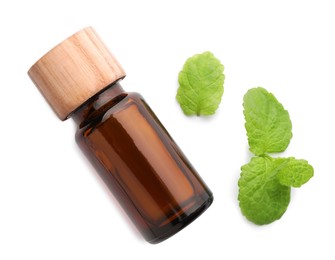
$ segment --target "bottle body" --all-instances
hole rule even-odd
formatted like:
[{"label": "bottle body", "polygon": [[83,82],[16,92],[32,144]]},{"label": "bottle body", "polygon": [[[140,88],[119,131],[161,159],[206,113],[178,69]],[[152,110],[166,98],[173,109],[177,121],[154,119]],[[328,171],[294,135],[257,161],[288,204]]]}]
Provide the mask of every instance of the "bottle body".
[{"label": "bottle body", "polygon": [[182,152],[172,139],[166,130],[140,95],[136,93],[125,93],[117,82],[72,114],[79,127],[76,134],[76,141],[127,214],[147,241],[151,243],[157,243],[171,236],[191,222],[209,207],[213,200],[211,192]]}]

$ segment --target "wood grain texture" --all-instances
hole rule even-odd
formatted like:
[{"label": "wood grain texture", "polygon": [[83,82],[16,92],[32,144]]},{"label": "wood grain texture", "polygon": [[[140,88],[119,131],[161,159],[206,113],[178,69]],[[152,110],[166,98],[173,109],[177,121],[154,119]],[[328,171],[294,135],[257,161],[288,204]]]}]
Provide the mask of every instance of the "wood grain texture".
[{"label": "wood grain texture", "polygon": [[126,74],[121,66],[108,49],[100,39],[92,27],[88,27],[71,36],[52,49],[33,65],[27,73],[61,120],[65,120],[71,113],[86,101],[107,86],[116,81],[125,77]]}]

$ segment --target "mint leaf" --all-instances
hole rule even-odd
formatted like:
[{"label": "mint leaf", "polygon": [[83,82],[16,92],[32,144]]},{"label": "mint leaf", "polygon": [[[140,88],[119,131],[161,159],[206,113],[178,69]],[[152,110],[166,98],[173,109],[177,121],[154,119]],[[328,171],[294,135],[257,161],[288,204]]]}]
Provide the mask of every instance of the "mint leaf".
[{"label": "mint leaf", "polygon": [[240,207],[243,215],[249,220],[259,225],[268,224],[276,220],[280,219],[285,212],[290,202],[290,192],[291,188],[283,185],[279,181],[277,177],[278,172],[284,167],[287,162],[287,159],[281,158],[274,159],[269,157],[253,157],[250,162],[241,168],[242,172],[238,183],[239,189],[239,193],[238,198]]},{"label": "mint leaf", "polygon": [[210,115],[214,114],[220,104],[224,89],[223,88],[224,78],[225,78],[223,73],[224,67],[216,57],[210,52],[204,52],[204,53],[195,55],[188,59],[185,63],[183,68],[178,77],[179,85],[176,98],[180,105],[185,115]]},{"label": "mint leaf", "polygon": [[314,174],[314,170],[312,166],[308,164],[309,163],[305,160],[298,160],[292,157],[291,157],[287,159],[287,162],[283,168],[282,167],[278,174],[278,179],[281,184],[286,186],[299,187],[300,187],[308,181]]},{"label": "mint leaf", "polygon": [[249,90],[245,95],[243,100],[244,114],[246,123],[245,126],[247,133],[250,150],[252,152],[256,155],[262,155],[266,153],[270,153],[281,152],[285,150],[289,144],[292,137],[292,126],[288,112],[276,98],[264,88],[258,87]]}]

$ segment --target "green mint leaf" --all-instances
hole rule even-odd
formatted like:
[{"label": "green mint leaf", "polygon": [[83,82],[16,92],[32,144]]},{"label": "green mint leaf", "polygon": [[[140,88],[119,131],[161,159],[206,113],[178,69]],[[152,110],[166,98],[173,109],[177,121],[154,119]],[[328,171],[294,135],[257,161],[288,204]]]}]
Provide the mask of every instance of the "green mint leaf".
[{"label": "green mint leaf", "polygon": [[284,109],[284,108],[273,95],[263,88],[259,87],[248,90],[243,99],[244,114],[246,123],[245,126],[247,133],[250,150],[252,152],[256,155],[262,155],[266,153],[272,153],[281,152],[285,150],[289,144],[292,137],[292,126],[288,111]]},{"label": "green mint leaf", "polygon": [[290,202],[290,194],[291,188],[280,183],[277,177],[278,172],[286,165],[287,159],[283,158],[259,157],[255,157],[247,164],[243,166],[242,165],[240,178],[238,182],[239,190],[238,200],[243,215],[249,220],[259,225],[268,224],[276,220],[280,219],[285,212]]},{"label": "green mint leaf", "polygon": [[225,76],[223,75],[224,67],[216,57],[210,52],[204,52],[204,53],[195,55],[188,59],[185,63],[181,72],[180,72],[178,77],[179,85],[176,98],[180,105],[185,115],[210,115],[214,114],[220,104],[224,89],[223,86]]},{"label": "green mint leaf", "polygon": [[314,174],[314,170],[312,166],[305,160],[299,160],[292,157],[291,157],[287,159],[287,163],[285,165],[278,173],[278,179],[281,184],[286,186],[299,187],[300,187],[307,182],[311,178],[312,178]]}]

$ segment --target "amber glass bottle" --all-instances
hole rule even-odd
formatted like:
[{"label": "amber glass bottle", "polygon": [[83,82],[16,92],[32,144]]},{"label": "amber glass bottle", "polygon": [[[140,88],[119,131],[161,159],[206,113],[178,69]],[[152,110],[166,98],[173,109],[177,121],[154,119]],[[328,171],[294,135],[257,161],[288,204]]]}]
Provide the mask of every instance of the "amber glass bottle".
[{"label": "amber glass bottle", "polygon": [[123,69],[103,44],[91,27],[81,30],[58,45],[39,60],[28,72],[31,78],[60,118],[64,120],[71,116],[78,126],[76,141],[80,147],[125,211],[147,241],[151,243],[157,243],[173,235],[191,222],[208,208],[213,200],[212,194],[185,156],[141,96],[136,93],[126,93],[118,82],[126,76]]}]

